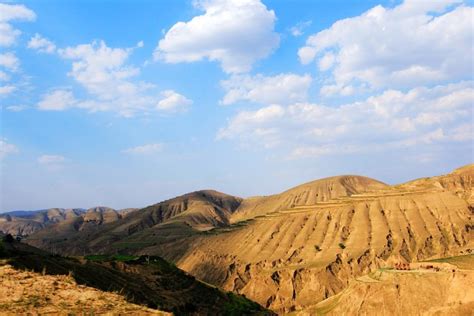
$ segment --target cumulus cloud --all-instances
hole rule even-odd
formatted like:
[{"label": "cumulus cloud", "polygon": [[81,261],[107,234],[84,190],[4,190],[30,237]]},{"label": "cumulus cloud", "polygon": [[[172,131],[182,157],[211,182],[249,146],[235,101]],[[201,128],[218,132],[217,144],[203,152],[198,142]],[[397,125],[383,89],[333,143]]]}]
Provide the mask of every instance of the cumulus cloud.
[{"label": "cumulus cloud", "polygon": [[349,95],[357,92],[383,89],[388,87],[402,89],[425,85],[439,84],[472,78],[473,68],[472,57],[474,53],[472,23],[474,8],[464,5],[458,5],[459,1],[426,1],[408,0],[393,8],[385,8],[379,5],[356,17],[339,20],[330,27],[309,37],[298,53],[301,63],[306,64],[316,61],[320,71],[328,78],[321,90],[321,94],[327,96],[337,94]]},{"label": "cumulus cloud", "polygon": [[9,155],[14,154],[19,152],[19,151],[18,147],[13,144],[9,143],[8,143],[7,139],[3,138],[0,138],[0,159],[2,159]]},{"label": "cumulus cloud", "polygon": [[8,70],[13,72],[18,70],[19,64],[20,63],[18,58],[11,52],[8,52],[0,54],[0,67],[2,67]]},{"label": "cumulus cloud", "polygon": [[285,73],[274,76],[264,76],[260,74],[255,76],[245,75],[233,75],[227,80],[220,82],[226,93],[220,104],[227,105],[242,101],[248,101],[265,104],[287,104],[297,102],[306,101],[308,92],[312,79],[310,75],[298,75],[290,73]]},{"label": "cumulus cloud", "polygon": [[38,102],[37,106],[39,110],[52,111],[60,111],[65,110],[72,107],[77,104],[77,100],[74,98],[73,93],[69,90],[61,90],[57,89],[47,94],[43,95],[42,99]]},{"label": "cumulus cloud", "polygon": [[36,50],[43,53],[54,53],[56,50],[56,45],[51,41],[41,36],[40,34],[36,33],[34,37],[32,37],[28,43],[28,48]]},{"label": "cumulus cloud", "polygon": [[243,144],[269,147],[278,145],[287,149],[293,158],[336,153],[358,152],[382,149],[389,147],[402,147],[433,144],[443,142],[472,141],[474,136],[472,126],[474,95],[473,81],[469,81],[429,88],[421,87],[404,92],[397,90],[388,90],[364,100],[334,107],[310,103],[296,103],[288,106],[270,105],[255,111],[242,111],[229,121],[227,125],[218,132],[217,138],[235,140]]},{"label": "cumulus cloud", "polygon": [[15,5],[0,3],[0,46],[6,47],[11,46],[15,43],[17,38],[22,32],[14,28],[11,24],[12,21],[31,21],[35,20],[36,16],[34,12],[23,5]]},{"label": "cumulus cloud", "polygon": [[[64,110],[75,107],[91,112],[104,111],[113,111],[124,117],[131,117],[138,112],[145,113],[158,110],[166,110],[172,112],[190,105],[190,100],[179,94],[169,96],[169,91],[163,91],[162,95],[154,90],[155,86],[149,83],[141,81],[136,78],[141,70],[137,67],[131,66],[127,62],[134,49],[143,47],[143,42],[139,42],[135,47],[127,48],[111,48],[103,41],[95,41],[88,44],[83,44],[71,47],[55,49],[61,58],[72,61],[72,69],[68,74],[88,92],[87,96],[81,99],[75,99],[71,91],[59,88],[44,96],[38,104],[38,108],[42,110]],[[35,46],[39,49],[49,49],[43,42]],[[163,101],[161,108],[158,104]],[[167,95],[170,99],[165,101]]]},{"label": "cumulus cloud", "polygon": [[[22,32],[12,26],[12,22],[21,21],[31,21],[35,20],[36,16],[34,12],[23,5],[15,5],[3,3],[0,3],[0,47],[4,48],[13,46],[16,42],[21,33]],[[0,81],[9,81],[11,77],[7,72],[15,72],[18,70],[20,62],[13,52],[5,52],[2,48],[2,52],[0,55],[0,69]],[[15,85],[10,83],[6,85],[0,86],[0,96],[5,96],[18,89]]]},{"label": "cumulus cloud", "polygon": [[279,44],[279,35],[273,31],[276,18],[274,11],[267,9],[265,5],[258,0],[198,0],[193,2],[195,7],[205,12],[201,15],[197,16],[187,22],[178,22],[167,31],[163,39],[159,43],[154,53],[155,60],[161,59],[168,63],[193,62],[205,59],[219,62],[226,73],[240,73],[249,71],[254,63],[258,60],[267,57]]},{"label": "cumulus cloud", "polygon": [[95,41],[90,44],[85,44],[58,50],[60,56],[73,61],[72,66],[72,71],[68,74],[81,84],[91,93],[104,100],[110,100],[117,97],[117,93],[122,96],[136,93],[140,89],[137,85],[127,80],[139,73],[139,69],[125,64],[132,51],[132,48],[111,48],[106,45],[104,41]]},{"label": "cumulus cloud", "polygon": [[166,90],[161,92],[162,98],[158,103],[157,108],[162,111],[167,112],[182,112],[187,110],[190,105],[192,105],[193,101],[178,93],[172,90]]},{"label": "cumulus cloud", "polygon": [[133,147],[123,150],[122,153],[129,154],[135,154],[142,155],[151,154],[159,152],[161,152],[163,148],[163,144],[158,143],[154,143],[152,144],[148,144],[135,147]]}]

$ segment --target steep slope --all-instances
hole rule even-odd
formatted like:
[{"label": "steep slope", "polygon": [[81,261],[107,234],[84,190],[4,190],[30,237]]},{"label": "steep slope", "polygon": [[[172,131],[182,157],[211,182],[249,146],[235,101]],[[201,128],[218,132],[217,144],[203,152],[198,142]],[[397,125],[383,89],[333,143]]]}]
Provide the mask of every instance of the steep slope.
[{"label": "steep slope", "polygon": [[[369,274],[358,278],[351,281],[348,287],[338,294],[313,306],[293,314],[296,315],[418,315],[422,311],[424,315],[471,315],[474,308],[474,287],[468,285],[474,284],[474,254],[465,256],[442,259],[443,263],[435,262],[412,264],[410,270],[380,269]],[[463,262],[460,266],[458,262]]]},{"label": "steep slope", "polygon": [[361,176],[348,175],[346,176],[339,176],[321,179],[298,186],[279,194],[265,197],[255,197],[244,200],[241,205],[232,217],[233,222],[247,219],[284,209],[300,206],[311,205],[321,202],[326,202],[341,197],[347,197],[356,194],[386,189],[388,186],[382,182],[369,178]]},{"label": "steep slope", "polygon": [[[241,202],[240,198],[211,190],[203,190],[190,193],[152,205],[142,209],[130,212],[126,215],[110,222],[99,222],[103,225],[89,225],[94,222],[81,219],[73,223],[59,223],[37,232],[28,238],[28,242],[35,246],[46,249],[50,251],[71,254],[82,254],[86,252],[105,252],[111,249],[111,244],[119,242],[115,249],[134,248],[159,242],[160,238],[171,239],[181,238],[214,228],[228,225],[231,214],[237,209]],[[125,240],[130,236],[139,234],[148,229],[157,232],[149,242],[140,237],[140,241],[132,240]],[[96,214],[88,211],[85,216],[91,219],[95,218]],[[74,245],[67,241],[75,240]]]},{"label": "steep slope", "polygon": [[[51,255],[39,249],[17,242],[1,242],[2,250],[1,254],[5,259],[1,262],[19,269],[33,270],[44,274],[72,276],[76,283],[105,291],[119,292],[123,298],[131,302],[180,315],[226,315],[233,314],[237,315],[246,314],[269,315],[273,314],[257,304],[240,296],[223,292],[200,282],[159,257],[103,256],[96,256],[69,258]],[[7,283],[1,282],[0,291],[7,291],[12,288]],[[40,296],[35,299],[40,304],[46,300],[44,296]],[[82,304],[84,308],[90,307],[94,302],[87,301]],[[27,297],[21,292],[20,296],[23,300]],[[49,295],[43,291],[41,295]]]}]

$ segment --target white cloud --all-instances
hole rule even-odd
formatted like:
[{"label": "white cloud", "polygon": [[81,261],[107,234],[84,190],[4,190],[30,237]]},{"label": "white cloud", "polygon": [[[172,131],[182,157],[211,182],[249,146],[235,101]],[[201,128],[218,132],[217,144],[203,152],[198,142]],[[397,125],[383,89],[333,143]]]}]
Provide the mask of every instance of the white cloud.
[{"label": "white cloud", "polygon": [[12,106],[8,106],[7,105],[6,110],[13,112],[19,112],[24,110],[27,109],[27,106],[23,105],[10,105]]},{"label": "white cloud", "polygon": [[312,24],[312,21],[307,21],[303,22],[300,22],[298,23],[294,26],[290,28],[290,31],[293,36],[298,37],[304,34],[304,30]]},{"label": "white cloud", "polygon": [[7,142],[7,139],[3,138],[2,140],[0,137],[0,159],[2,159],[11,154],[14,154],[19,152],[19,151],[18,147],[13,144]]},{"label": "white cloud", "polygon": [[[22,32],[12,26],[11,22],[16,21],[33,21],[36,17],[34,12],[23,5],[13,5],[2,3],[0,3],[0,47],[9,47],[14,45]],[[2,53],[0,55],[0,69],[0,81],[10,81],[10,75],[6,72],[15,72],[18,70],[20,63],[18,59],[13,52],[6,52],[1,49]],[[0,96],[4,96],[10,94],[18,88],[13,84],[0,86]]]},{"label": "white cloud", "polygon": [[36,33],[34,37],[32,37],[28,43],[28,48],[37,50],[38,51],[44,53],[53,53],[56,51],[56,47],[54,43],[47,39],[41,36],[40,34]]},{"label": "white cloud", "polygon": [[288,104],[294,102],[306,101],[308,92],[312,79],[310,75],[299,75],[288,73],[284,73],[271,77],[266,77],[260,74],[255,76],[243,75],[233,75],[227,80],[221,82],[222,87],[226,90],[226,94],[220,104],[228,105],[240,101],[240,100],[266,104]]},{"label": "white cloud", "polygon": [[362,91],[383,89],[387,87],[404,89],[418,86],[445,83],[455,80],[467,80],[472,78],[473,68],[472,57],[474,53],[472,23],[474,8],[464,5],[452,5],[460,1],[425,1],[409,0],[393,8],[375,7],[359,16],[338,21],[329,28],[309,37],[305,46],[298,51],[300,60],[304,65],[317,60],[320,72],[327,72],[328,79],[321,91],[322,95],[351,94]]},{"label": "white cloud", "polygon": [[68,90],[55,90],[45,95],[44,94],[41,100],[37,105],[38,109],[42,110],[53,111],[60,111],[65,110],[72,107],[77,104],[77,100],[74,97],[72,92]]},{"label": "white cloud", "polygon": [[129,48],[110,48],[102,41],[89,44],[85,44],[58,50],[60,56],[66,59],[73,60],[72,70],[69,74],[82,85],[91,93],[103,100],[109,100],[117,98],[117,94],[122,95],[133,94],[137,92],[138,86],[126,80],[140,73],[139,69],[134,67],[126,66],[125,63],[133,50]]},{"label": "white cloud", "polygon": [[[192,101],[177,93],[170,95],[170,91],[163,91],[160,98],[160,93],[151,91],[156,87],[152,84],[134,79],[140,74],[140,69],[127,64],[127,60],[135,48],[142,47],[144,43],[140,42],[133,48],[112,48],[107,46],[104,41],[95,41],[90,44],[84,44],[57,50],[61,57],[68,60],[72,60],[72,69],[68,74],[87,90],[89,97],[82,100],[71,101],[68,105],[87,110],[91,112],[104,111],[114,111],[125,117],[131,117],[138,112],[145,113],[158,110],[166,110],[172,112],[189,105]],[[162,97],[170,98],[166,100]]]},{"label": "white cloud", "polygon": [[0,86],[0,96],[5,96],[11,93],[16,90],[16,87],[12,85],[7,85],[3,86]]},{"label": "white cloud", "polygon": [[17,57],[11,52],[6,52],[8,53],[4,53],[0,54],[0,67],[3,67],[10,71],[15,71],[18,69],[19,65],[19,61]]},{"label": "white cloud", "polygon": [[178,93],[172,90],[166,90],[161,92],[162,98],[158,103],[157,108],[162,111],[169,112],[179,112],[186,111],[189,106],[193,104],[193,101]]},{"label": "white cloud", "polygon": [[5,72],[0,70],[0,81],[9,81],[10,79],[10,75]]},{"label": "white cloud", "polygon": [[258,60],[267,57],[279,44],[279,35],[273,31],[276,18],[274,11],[268,9],[258,0],[199,0],[193,2],[195,7],[204,11],[204,14],[195,17],[187,22],[179,22],[170,28],[158,45],[154,53],[155,60],[161,59],[168,63],[193,62],[205,59],[220,62],[224,71],[228,73],[239,73],[249,71],[254,63]]},{"label": "white cloud", "polygon": [[218,132],[217,138],[235,140],[246,146],[269,147],[278,145],[291,153],[290,157],[302,157],[316,155],[381,150],[390,147],[403,147],[419,145],[428,145],[443,142],[472,141],[474,137],[472,130],[474,95],[473,81],[469,81],[427,88],[422,87],[413,89],[405,93],[397,90],[388,90],[378,95],[370,97],[365,100],[337,106],[327,106],[309,103],[297,103],[286,106],[270,105],[255,111],[242,111],[230,120],[227,125]]},{"label": "white cloud", "polygon": [[2,3],[0,3],[0,46],[7,47],[12,46],[16,42],[16,38],[22,33],[13,27],[9,22],[14,21],[31,21],[35,20],[36,16],[34,12],[23,5],[13,5]]},{"label": "white cloud", "polygon": [[122,151],[122,153],[131,154],[138,154],[142,155],[151,154],[159,152],[161,152],[163,148],[163,144],[157,143],[153,143],[155,144],[148,144],[140,146],[134,147],[129,148]]}]

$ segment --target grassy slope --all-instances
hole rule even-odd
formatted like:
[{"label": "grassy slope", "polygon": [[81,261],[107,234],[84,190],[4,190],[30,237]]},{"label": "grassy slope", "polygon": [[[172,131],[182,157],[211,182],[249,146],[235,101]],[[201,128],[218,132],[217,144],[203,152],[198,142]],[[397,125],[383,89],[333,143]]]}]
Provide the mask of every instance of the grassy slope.
[{"label": "grassy slope", "polygon": [[96,288],[105,291],[113,291],[123,294],[129,301],[177,314],[196,314],[231,315],[254,314],[271,314],[257,304],[243,297],[221,291],[198,281],[164,260],[158,257],[104,256],[91,256],[87,258],[68,258],[52,255],[24,244],[13,242],[15,243],[2,243],[0,254],[8,259],[6,262],[17,269],[26,269],[53,275],[72,275],[77,283]]}]

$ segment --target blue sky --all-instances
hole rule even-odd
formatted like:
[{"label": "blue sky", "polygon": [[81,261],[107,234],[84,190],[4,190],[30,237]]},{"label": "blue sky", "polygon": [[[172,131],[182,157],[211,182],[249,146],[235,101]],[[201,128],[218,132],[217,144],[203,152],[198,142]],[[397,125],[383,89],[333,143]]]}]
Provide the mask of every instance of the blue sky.
[{"label": "blue sky", "polygon": [[11,1],[0,4],[0,75],[1,133],[0,137],[1,191],[0,211],[57,207],[88,207],[103,205],[119,208],[144,206],[194,190],[209,188],[244,197],[276,193],[306,181],[339,174],[362,174],[393,184],[420,177],[445,173],[473,161],[473,5],[471,1],[268,1],[246,0],[160,1]]}]

